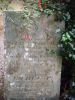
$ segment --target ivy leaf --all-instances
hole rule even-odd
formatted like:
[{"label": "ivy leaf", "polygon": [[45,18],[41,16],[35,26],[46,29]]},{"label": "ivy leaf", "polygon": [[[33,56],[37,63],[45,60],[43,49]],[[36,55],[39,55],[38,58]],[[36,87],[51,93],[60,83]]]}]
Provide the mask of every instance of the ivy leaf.
[{"label": "ivy leaf", "polygon": [[67,39],[71,41],[72,40],[71,37],[67,31],[66,34]]}]

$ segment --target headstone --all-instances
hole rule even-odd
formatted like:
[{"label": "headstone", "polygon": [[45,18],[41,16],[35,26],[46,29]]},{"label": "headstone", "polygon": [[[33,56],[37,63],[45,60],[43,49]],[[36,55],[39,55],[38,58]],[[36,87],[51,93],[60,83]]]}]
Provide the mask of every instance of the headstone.
[{"label": "headstone", "polygon": [[48,16],[45,14],[40,15],[36,16],[35,13],[30,16],[28,15],[29,13],[26,15],[22,15],[25,13],[21,12],[12,12],[9,11],[5,12],[5,43],[4,41],[6,51],[5,58],[5,96],[6,100],[58,100],[60,91],[60,86],[61,68],[61,58],[59,55],[59,51],[58,44],[60,37],[61,36],[59,31],[60,29],[63,30],[64,26],[64,22],[55,22],[54,19],[54,15]]}]

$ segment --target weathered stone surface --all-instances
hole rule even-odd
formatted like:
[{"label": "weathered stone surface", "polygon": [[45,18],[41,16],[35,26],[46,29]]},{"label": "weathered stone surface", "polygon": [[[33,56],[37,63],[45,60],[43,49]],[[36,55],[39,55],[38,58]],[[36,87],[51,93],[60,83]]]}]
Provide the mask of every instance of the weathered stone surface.
[{"label": "weathered stone surface", "polygon": [[4,28],[3,21],[3,14],[0,14],[0,100],[3,100],[4,92],[4,51],[5,53],[4,48],[4,36],[3,32]]},{"label": "weathered stone surface", "polygon": [[43,100],[58,100],[60,89],[60,85],[61,67],[61,59],[59,55],[58,56],[59,51],[58,46],[58,42],[60,38],[60,34],[57,34],[59,33],[55,31],[60,28],[63,29],[64,27],[64,22],[54,22],[53,16],[48,17],[45,15],[44,15],[34,18],[33,17],[28,19],[22,19],[22,12],[6,12],[5,15],[5,45],[6,53],[5,58],[6,65],[5,86],[6,90],[5,92],[5,96],[7,99],[8,100]]}]

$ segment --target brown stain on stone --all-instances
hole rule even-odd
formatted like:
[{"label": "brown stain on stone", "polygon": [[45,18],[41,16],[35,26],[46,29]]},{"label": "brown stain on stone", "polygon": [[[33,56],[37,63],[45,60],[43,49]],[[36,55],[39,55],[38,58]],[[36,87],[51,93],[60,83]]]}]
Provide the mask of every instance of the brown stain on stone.
[{"label": "brown stain on stone", "polygon": [[0,17],[0,35],[3,34],[3,14],[1,14]]},{"label": "brown stain on stone", "polygon": [[11,75],[12,74],[14,74],[18,72],[19,68],[19,61],[17,60],[18,61],[13,61],[9,63],[9,65],[7,69],[7,73]]}]

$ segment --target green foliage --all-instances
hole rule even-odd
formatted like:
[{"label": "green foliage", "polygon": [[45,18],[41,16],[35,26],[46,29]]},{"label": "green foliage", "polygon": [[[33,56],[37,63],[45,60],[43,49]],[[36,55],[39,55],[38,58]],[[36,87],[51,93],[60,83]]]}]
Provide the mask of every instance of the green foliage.
[{"label": "green foliage", "polygon": [[71,62],[75,63],[75,27],[74,26],[70,28],[72,29],[67,29],[63,32],[62,33],[61,44],[62,46],[61,45],[61,49],[62,53],[61,51],[62,58],[63,57],[67,60]]},{"label": "green foliage", "polygon": [[[72,79],[67,80],[68,82],[68,85],[67,85],[65,90],[63,94],[65,94],[64,97],[65,98],[61,100],[75,100],[75,9],[74,4],[75,6],[75,0],[71,0],[69,4],[67,4],[67,9],[66,7],[67,12],[71,13],[70,14],[70,16],[69,20],[65,20],[66,25],[64,33],[63,31],[62,33],[61,42],[60,40],[61,44],[61,54],[65,62],[67,61],[69,66],[71,66],[69,70],[68,71],[70,72],[71,69],[71,73],[68,74],[70,74],[71,78]],[[66,68],[67,64],[67,62],[65,66]],[[65,76],[68,77],[69,79],[69,76]],[[62,78],[65,79],[65,77]],[[63,83],[66,84],[67,84],[67,83]],[[63,88],[65,88],[64,86]]]},{"label": "green foliage", "polygon": [[[67,9],[67,5],[61,4],[56,0],[51,0],[53,1],[49,0],[51,1],[47,0],[42,0],[41,8],[38,7],[38,3],[36,3],[38,2],[34,3],[33,8],[41,13],[44,13],[48,15],[48,16],[54,13],[57,13],[57,20],[62,21],[63,20],[68,21],[70,19],[70,15]],[[61,0],[59,0],[59,1],[60,1]]]}]

